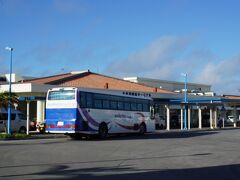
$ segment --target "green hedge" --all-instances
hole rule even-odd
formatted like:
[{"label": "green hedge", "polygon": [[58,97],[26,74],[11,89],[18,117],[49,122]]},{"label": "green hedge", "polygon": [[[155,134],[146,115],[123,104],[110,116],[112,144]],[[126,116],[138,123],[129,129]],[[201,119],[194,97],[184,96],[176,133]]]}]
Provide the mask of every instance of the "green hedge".
[{"label": "green hedge", "polygon": [[0,135],[0,139],[24,139],[30,137],[30,136],[26,134],[22,134],[16,133],[10,135],[5,133],[1,133]]}]

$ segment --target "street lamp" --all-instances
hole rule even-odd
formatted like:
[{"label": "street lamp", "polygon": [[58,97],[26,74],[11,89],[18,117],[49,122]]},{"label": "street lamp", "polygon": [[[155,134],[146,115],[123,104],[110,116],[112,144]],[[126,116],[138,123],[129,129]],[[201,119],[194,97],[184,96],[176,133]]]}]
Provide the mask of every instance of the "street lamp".
[{"label": "street lamp", "polygon": [[10,71],[9,86],[9,90],[8,105],[8,122],[7,133],[10,134],[11,134],[11,126],[10,128],[11,124],[11,101],[10,103],[11,99],[11,85],[12,77],[11,79],[12,75],[12,54],[13,48],[7,47],[5,47],[5,50],[10,51]]},{"label": "street lamp", "polygon": [[185,106],[184,111],[184,128],[186,131],[187,127],[187,104],[186,106],[187,100],[187,73],[181,73],[181,75],[185,77],[184,86],[184,102]]}]

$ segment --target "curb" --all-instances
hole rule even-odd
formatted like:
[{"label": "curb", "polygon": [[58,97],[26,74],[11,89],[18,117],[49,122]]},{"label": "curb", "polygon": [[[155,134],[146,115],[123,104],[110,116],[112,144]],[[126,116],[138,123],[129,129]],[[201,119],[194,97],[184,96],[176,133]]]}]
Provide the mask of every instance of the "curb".
[{"label": "curb", "polygon": [[19,140],[23,140],[38,139],[54,139],[63,138],[67,138],[69,137],[63,134],[36,134],[32,135],[30,134],[29,136],[20,138],[11,137],[9,138],[4,138],[0,139],[0,141],[4,141]]}]

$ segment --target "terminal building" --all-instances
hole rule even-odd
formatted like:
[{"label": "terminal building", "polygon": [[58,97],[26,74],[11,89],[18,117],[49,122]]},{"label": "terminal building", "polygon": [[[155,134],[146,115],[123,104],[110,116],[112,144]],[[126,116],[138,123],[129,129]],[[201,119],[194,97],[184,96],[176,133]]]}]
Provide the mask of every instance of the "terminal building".
[{"label": "terminal building", "polygon": [[[183,129],[183,110],[186,105],[188,109],[187,117],[188,129],[193,127],[200,128],[204,127],[213,128],[217,128],[217,122],[220,117],[227,119],[228,116],[233,116],[234,118],[233,126],[236,127],[240,112],[240,97],[227,95],[221,96],[216,96],[211,90],[211,86],[203,84],[187,83],[187,93],[188,101],[184,102],[184,83],[180,82],[158,80],[154,79],[134,77],[121,79],[100,74],[98,74],[88,70],[84,71],[78,71],[38,78],[19,76],[13,74],[12,85],[12,92],[16,93],[20,98],[20,102],[17,108],[25,113],[29,107],[29,115],[31,120],[35,120],[38,122],[44,121],[45,109],[45,100],[48,89],[56,87],[67,86],[75,87],[117,90],[151,93],[152,97],[160,115],[163,116],[166,121],[166,129],[176,128]],[[8,91],[9,87],[8,83],[9,75],[1,76],[0,81],[0,91]]]},{"label": "terminal building", "polygon": [[[125,77],[124,80],[141,84],[147,85],[153,87],[157,87],[165,89],[176,92],[180,92],[184,90],[184,84],[183,82],[171,81],[155,79],[139,77]],[[199,93],[200,96],[201,92],[203,94],[207,93],[211,91],[211,85],[202,84],[192,83],[187,83],[187,88],[189,92],[193,92]]]}]

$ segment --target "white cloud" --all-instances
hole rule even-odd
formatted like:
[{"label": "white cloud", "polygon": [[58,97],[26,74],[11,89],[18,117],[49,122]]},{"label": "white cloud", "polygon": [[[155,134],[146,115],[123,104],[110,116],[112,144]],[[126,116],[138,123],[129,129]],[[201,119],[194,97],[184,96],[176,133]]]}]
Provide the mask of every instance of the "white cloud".
[{"label": "white cloud", "polygon": [[240,55],[234,58],[230,58],[221,62],[218,57],[219,56],[214,55],[208,50],[202,48],[194,47],[194,42],[192,37],[181,37],[165,36],[160,38],[149,45],[145,48],[129,55],[127,58],[113,62],[107,67],[106,72],[109,74],[120,77],[134,76],[147,77],[159,79],[182,81],[181,73],[185,72],[189,74],[189,81],[196,83],[210,84],[215,92],[219,93],[239,94],[238,89],[240,89],[239,66],[240,68]]},{"label": "white cloud", "polygon": [[137,74],[151,74],[152,71],[157,71],[157,69],[162,69],[163,65],[167,65],[172,62],[176,61],[175,57],[186,50],[191,40],[190,38],[178,38],[170,36],[166,36],[159,39],[152,43],[147,47],[138,52],[129,55],[126,59],[118,61],[115,63],[110,64],[107,70],[108,72],[112,74],[116,74],[116,72],[121,72],[120,75]]},{"label": "white cloud", "polygon": [[239,73],[240,61],[240,55],[238,55],[238,56],[221,61],[217,63],[207,63],[205,66],[199,74],[194,80],[197,82],[210,84],[213,86],[213,90],[221,94],[227,93],[230,94],[235,94],[239,93],[238,89],[240,89],[240,77]]}]

